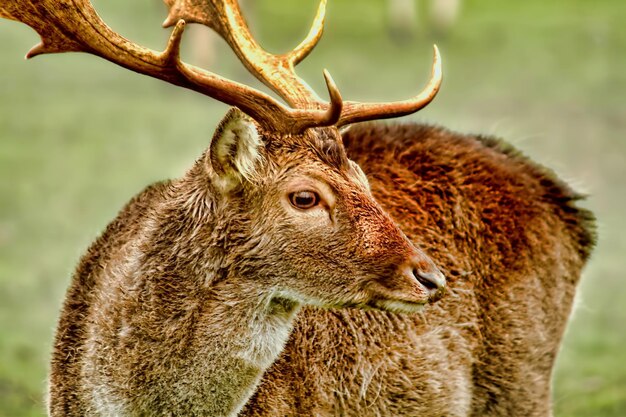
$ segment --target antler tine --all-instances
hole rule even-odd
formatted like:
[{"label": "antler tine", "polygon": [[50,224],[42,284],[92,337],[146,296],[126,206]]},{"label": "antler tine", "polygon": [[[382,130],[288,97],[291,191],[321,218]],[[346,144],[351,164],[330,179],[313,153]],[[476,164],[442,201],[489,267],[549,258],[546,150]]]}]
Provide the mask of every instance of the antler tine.
[{"label": "antler tine", "polygon": [[343,107],[343,101],[340,92],[328,72],[324,69],[324,75],[330,98],[330,103],[325,110],[288,109],[290,117],[287,119],[283,119],[283,132],[301,133],[308,128],[316,127],[331,126],[336,124],[340,118]]},{"label": "antler tine", "polygon": [[335,93],[336,87],[329,86],[333,100],[326,110],[320,109],[308,111],[288,108],[264,93],[239,83],[229,80],[207,71],[183,63],[180,59],[180,45],[185,25],[183,19],[177,22],[164,52],[159,53],[132,43],[110,29],[99,17],[88,0],[16,0],[0,5],[0,16],[25,23],[32,27],[40,34],[42,41],[27,53],[27,58],[46,53],[71,52],[84,52],[96,55],[136,72],[202,93],[230,105],[238,107],[266,128],[286,133],[297,133],[309,127],[336,123],[337,108],[341,108],[341,97]]},{"label": "antler tine", "polygon": [[303,113],[316,114],[308,120],[300,122],[297,128],[293,129],[297,131],[302,131],[309,127],[320,126],[328,126],[335,125],[340,118],[343,108],[343,101],[340,93],[335,83],[330,74],[326,69],[323,73],[329,94],[330,98],[330,104],[325,112],[319,110],[312,113],[311,111],[303,111]]},{"label": "antler tine", "polygon": [[326,0],[321,0],[315,19],[308,35],[292,52],[281,55],[274,55],[264,50],[253,37],[243,17],[237,0],[164,0],[170,9],[168,18],[164,22],[165,27],[170,26],[179,19],[203,24],[211,28],[226,41],[247,69],[258,79],[274,91],[290,105],[296,108],[315,108],[320,109],[327,106],[303,80],[296,75],[294,67],[306,57],[316,45],[322,35],[326,4]]},{"label": "antler tine", "polygon": [[305,38],[292,52],[288,54],[288,59],[293,67],[298,64],[308,56],[317,44],[321,38],[323,33],[327,0],[321,0],[314,20],[309,32]]},{"label": "antler tine", "polygon": [[414,113],[426,106],[434,99],[440,88],[442,80],[442,66],[440,53],[436,45],[433,45],[434,49],[434,56],[432,68],[431,77],[425,88],[417,95],[410,99],[403,101],[387,103],[372,103],[344,102],[344,110],[337,124],[339,127],[358,122],[377,119],[394,118]]}]

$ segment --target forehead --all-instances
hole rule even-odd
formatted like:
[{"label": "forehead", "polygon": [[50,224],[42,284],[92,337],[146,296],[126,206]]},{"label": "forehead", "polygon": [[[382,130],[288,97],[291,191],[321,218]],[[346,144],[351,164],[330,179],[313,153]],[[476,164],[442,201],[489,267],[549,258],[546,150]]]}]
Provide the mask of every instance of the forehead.
[{"label": "forehead", "polygon": [[266,145],[268,151],[276,156],[283,155],[289,159],[299,159],[307,156],[319,160],[324,164],[344,172],[350,168],[347,155],[341,141],[341,137],[336,128],[328,127],[326,128],[315,128],[309,129],[301,135],[283,136],[276,136],[268,138]]}]

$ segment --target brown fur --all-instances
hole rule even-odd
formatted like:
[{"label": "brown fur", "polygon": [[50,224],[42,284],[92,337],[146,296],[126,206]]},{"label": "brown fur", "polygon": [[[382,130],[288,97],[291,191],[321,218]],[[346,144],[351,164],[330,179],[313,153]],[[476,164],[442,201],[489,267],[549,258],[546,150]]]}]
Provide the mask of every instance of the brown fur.
[{"label": "brown fur", "polygon": [[296,327],[282,355],[269,370],[242,416],[325,416],[330,415],[373,416],[551,416],[550,389],[551,372],[571,308],[579,276],[596,239],[593,214],[574,205],[581,198],[550,171],[530,161],[508,145],[496,139],[456,134],[440,128],[412,124],[396,125],[368,124],[354,127],[343,136],[349,157],[359,163],[369,178],[374,196],[414,242],[425,249],[448,276],[449,291],[442,301],[426,309],[422,316],[398,315],[376,311],[304,309],[298,317]]},{"label": "brown fur", "polygon": [[[495,139],[455,134],[442,129],[418,125],[356,125],[343,136],[347,153],[366,172],[377,205],[333,139],[333,129],[322,129],[302,137],[282,138],[263,135],[266,164],[260,185],[240,187],[222,204],[206,175],[204,156],[183,179],[152,185],[131,201],[89,250],[78,267],[59,322],[50,377],[50,415],[59,416],[94,415],[93,398],[100,380],[126,402],[124,412],[130,415],[215,415],[237,407],[201,403],[214,390],[212,367],[237,339],[240,323],[255,323],[247,314],[276,274],[283,284],[327,305],[367,307],[377,296],[362,291],[366,276],[398,295],[411,291],[393,272],[415,251],[390,219],[418,246],[424,248],[449,278],[448,295],[419,316],[369,310],[303,308],[296,318],[295,327],[281,357],[266,357],[256,366],[238,362],[226,363],[228,390],[255,389],[263,372],[270,367],[241,415],[256,416],[351,415],[356,416],[419,415],[423,416],[550,415],[550,374],[571,307],[577,281],[595,240],[592,214],[574,205],[580,197],[550,173]],[[316,236],[314,230],[297,236],[294,243],[276,234],[276,228],[287,227],[272,204],[282,177],[305,167],[325,177],[336,192],[342,234]],[[289,323],[302,301],[279,297],[272,303],[272,316]],[[432,265],[422,254],[422,265]]]}]

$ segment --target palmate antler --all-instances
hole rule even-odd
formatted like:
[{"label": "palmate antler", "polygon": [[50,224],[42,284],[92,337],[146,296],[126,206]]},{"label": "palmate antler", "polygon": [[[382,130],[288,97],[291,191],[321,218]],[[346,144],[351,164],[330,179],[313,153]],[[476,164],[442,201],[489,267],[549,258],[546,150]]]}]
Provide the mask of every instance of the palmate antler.
[{"label": "palmate antler", "polygon": [[[436,95],[442,79],[440,57],[436,47],[431,79],[425,89],[412,99],[393,103],[371,103],[343,102],[339,92],[328,72],[323,71],[330,97],[330,103],[322,102],[301,78],[295,74],[294,67],[308,55],[322,35],[326,0],[322,0],[312,27],[304,41],[291,52],[283,55],[270,54],[261,48],[251,35],[236,0],[164,0],[171,10],[163,26],[175,25],[166,49],[160,53],[134,44],[113,31],[100,19],[89,0],[14,0],[8,4],[0,4],[0,16],[28,24],[40,34],[43,41],[28,52],[27,58],[46,53],[69,52],[85,52],[97,55],[124,67],[201,93],[233,106],[238,107],[266,128],[283,133],[298,133],[310,127],[334,125],[340,126],[366,120],[396,117],[412,113],[426,106]],[[286,101],[292,108],[286,107],[265,93],[199,68],[183,63],[180,58],[180,44],[186,21],[204,24],[216,31],[231,47],[249,71]]]}]

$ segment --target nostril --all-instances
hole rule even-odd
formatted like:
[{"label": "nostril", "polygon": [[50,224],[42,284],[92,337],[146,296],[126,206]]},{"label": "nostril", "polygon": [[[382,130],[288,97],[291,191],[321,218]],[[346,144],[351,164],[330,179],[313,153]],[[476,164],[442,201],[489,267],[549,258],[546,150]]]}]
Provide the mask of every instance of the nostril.
[{"label": "nostril", "polygon": [[438,290],[442,285],[438,276],[438,274],[430,272],[424,272],[414,268],[413,270],[413,274],[417,280],[429,290]]}]

